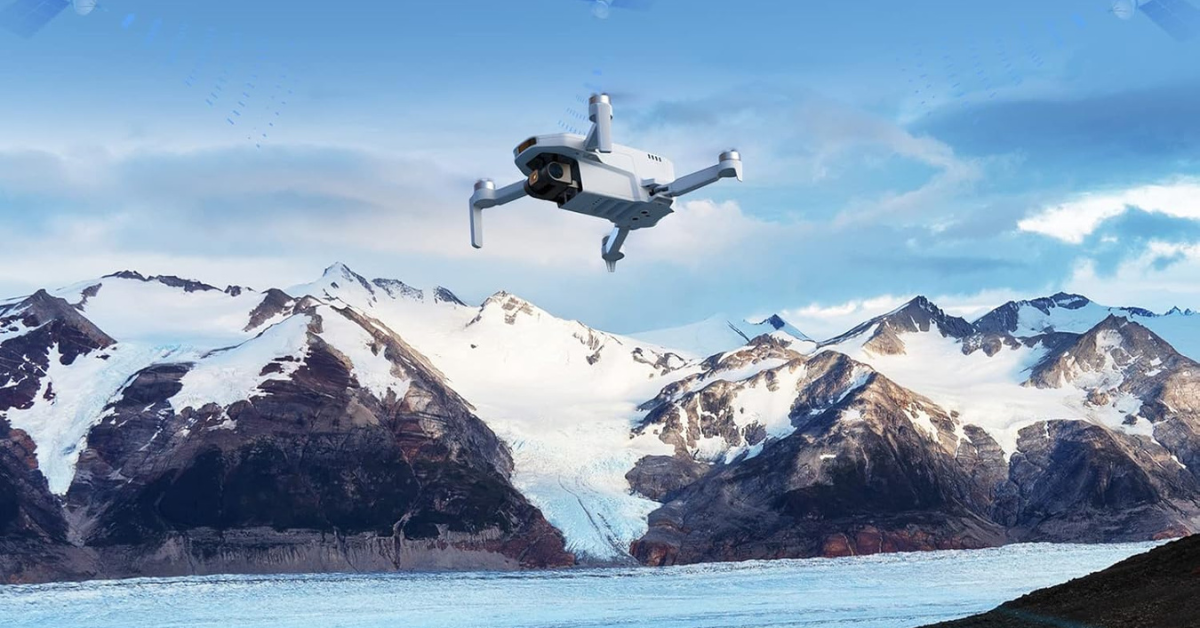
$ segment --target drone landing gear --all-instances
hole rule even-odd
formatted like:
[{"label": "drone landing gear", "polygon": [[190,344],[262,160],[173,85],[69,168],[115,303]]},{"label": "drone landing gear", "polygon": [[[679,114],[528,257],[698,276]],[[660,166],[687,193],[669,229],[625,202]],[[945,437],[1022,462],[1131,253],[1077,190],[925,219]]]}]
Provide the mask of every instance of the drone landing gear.
[{"label": "drone landing gear", "polygon": [[612,233],[602,238],[602,257],[605,261],[609,272],[615,272],[615,264],[626,256],[619,251],[629,233],[630,229],[621,227],[614,227]]}]

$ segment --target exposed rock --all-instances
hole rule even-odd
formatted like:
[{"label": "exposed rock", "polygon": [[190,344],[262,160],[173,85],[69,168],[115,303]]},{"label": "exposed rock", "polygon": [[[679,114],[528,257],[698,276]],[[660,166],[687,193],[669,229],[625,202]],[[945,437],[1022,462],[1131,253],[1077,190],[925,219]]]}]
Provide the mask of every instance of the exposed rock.
[{"label": "exposed rock", "polygon": [[1097,628],[1194,628],[1200,621],[1200,536],[1189,536],[1127,559],[1099,572],[1056,586],[1039,590],[1004,604],[988,613],[960,620],[937,624],[928,628],[1043,628],[1047,626],[1085,626]]},{"label": "exposed rock", "polygon": [[[791,414],[795,432],[765,446],[760,453],[717,467],[696,482],[672,493],[670,501],[650,516],[650,531],[632,547],[634,555],[647,564],[662,565],[724,560],[847,555],[891,551],[983,547],[1004,542],[1004,529],[982,516],[992,474],[971,474],[971,467],[959,464],[942,433],[953,434],[956,420],[926,400],[873,373],[863,378],[864,367],[839,354],[825,353],[803,365],[813,378],[794,392]],[[934,434],[916,425],[923,420],[933,426]]]},{"label": "exposed rock", "polygon": [[822,346],[836,345],[856,337],[870,334],[863,347],[879,355],[893,355],[905,353],[902,337],[905,333],[926,332],[933,329],[939,332],[942,336],[963,339],[975,333],[974,327],[964,319],[948,315],[925,297],[919,296],[898,309],[865,322],[842,335],[821,343]]},{"label": "exposed rock", "polygon": [[[509,482],[513,462],[506,447],[446,384],[441,373],[383,324],[349,309],[337,310],[308,297],[284,314],[309,321],[299,357],[285,355],[253,369],[267,377],[248,398],[229,404],[175,404],[187,376],[207,362],[151,365],[132,378],[89,434],[63,508],[31,461],[33,444],[0,419],[0,580],[28,582],[77,578],[345,570],[500,569],[559,567],[574,564],[561,535]],[[387,364],[394,383],[381,398],[375,373],[370,387],[360,380],[361,349],[330,343],[327,326],[352,324],[371,352]],[[342,333],[329,337],[338,342],[353,342]]]},{"label": "exposed rock", "polygon": [[439,286],[434,289],[434,300],[438,303],[447,303],[466,307],[466,304],[462,301],[452,292],[444,287]]},{"label": "exposed rock", "polygon": [[[179,277],[171,275],[145,276],[135,271],[124,270],[104,276],[104,278],[116,278],[127,279],[145,282],[154,282],[163,284],[168,286],[182,289],[186,292],[221,291],[217,287],[198,281]],[[224,291],[234,297],[233,291],[242,292],[240,287],[231,286]]]},{"label": "exposed rock", "polygon": [[272,288],[267,290],[261,303],[252,310],[247,324],[243,331],[249,331],[259,328],[267,321],[288,311],[295,300],[281,290]]},{"label": "exposed rock", "polygon": [[[266,380],[256,395],[226,407],[174,408],[171,403],[191,365],[159,365],[143,372],[129,384],[104,421],[92,431],[67,500],[75,530],[87,545],[98,549],[107,575],[208,573],[214,571],[301,571],[351,565],[375,569],[412,569],[445,566],[501,568],[563,566],[573,563],[560,535],[508,482],[512,462],[505,447],[421,356],[381,325],[349,310],[313,307],[293,315],[311,317],[307,353],[290,378]],[[359,383],[346,356],[320,336],[323,320],[331,316],[345,316],[372,336],[376,352],[391,362],[394,376],[410,381],[403,395],[378,398]]]},{"label": "exposed rock", "polygon": [[22,301],[6,306],[0,306],[0,329],[19,330],[7,338],[0,337],[0,417],[9,409],[26,409],[31,407],[42,386],[42,381],[52,359],[69,366],[81,355],[114,345],[115,341],[92,323],[66,301],[52,296],[42,290]]},{"label": "exposed rock", "polygon": [[677,492],[698,480],[710,470],[713,465],[687,457],[677,456],[646,456],[639,460],[634,467],[625,475],[632,489],[639,494],[658,502],[668,502]]},{"label": "exposed rock", "polygon": [[405,298],[419,301],[424,299],[424,295],[423,291],[408,285],[401,281],[393,279],[384,279],[379,278],[372,280],[373,284],[381,289],[390,296],[394,298]]}]

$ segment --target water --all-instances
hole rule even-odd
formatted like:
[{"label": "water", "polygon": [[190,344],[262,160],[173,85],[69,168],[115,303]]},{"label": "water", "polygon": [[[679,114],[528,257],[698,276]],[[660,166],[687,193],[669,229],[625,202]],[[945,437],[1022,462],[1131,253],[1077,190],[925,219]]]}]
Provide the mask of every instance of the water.
[{"label": "water", "polygon": [[985,550],[900,554],[844,559],[816,559],[705,565],[673,568],[583,569],[550,572],[283,576],[219,576],[0,587],[0,624],[7,628],[276,627],[297,628],[496,627],[621,627],[690,628],[809,626],[907,628],[984,611],[1024,593],[1096,571],[1149,548],[1155,544],[1114,545],[1021,545]]}]

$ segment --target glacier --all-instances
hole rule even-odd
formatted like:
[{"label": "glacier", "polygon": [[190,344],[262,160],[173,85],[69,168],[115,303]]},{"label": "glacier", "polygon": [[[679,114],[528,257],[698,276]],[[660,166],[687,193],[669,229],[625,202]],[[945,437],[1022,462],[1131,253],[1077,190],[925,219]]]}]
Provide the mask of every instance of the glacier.
[{"label": "glacier", "polygon": [[251,628],[285,626],[290,628],[503,627],[539,628],[604,626],[674,628],[839,626],[857,628],[910,628],[981,612],[1028,592],[1096,571],[1154,547],[1155,543],[1111,545],[1017,545],[981,550],[876,555],[864,557],[719,563],[667,568],[595,568],[540,572],[487,572],[420,574],[261,576],[217,576],[12,586],[0,587],[0,614],[7,628],[137,628],[208,627]]}]

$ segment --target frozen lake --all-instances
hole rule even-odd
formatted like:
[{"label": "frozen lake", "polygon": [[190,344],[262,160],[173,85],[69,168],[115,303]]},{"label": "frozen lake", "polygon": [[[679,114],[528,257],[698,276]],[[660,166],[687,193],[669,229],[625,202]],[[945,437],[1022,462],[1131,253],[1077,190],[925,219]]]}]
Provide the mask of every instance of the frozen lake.
[{"label": "frozen lake", "polygon": [[1022,545],[968,552],[953,551],[851,558],[735,563],[656,569],[584,569],[550,572],[289,576],[222,576],[0,587],[0,623],[7,628],[276,627],[296,628],[495,627],[560,627],[653,626],[657,628],[816,626],[906,628],[986,610],[1023,593],[1084,575],[1151,548],[1154,544],[1116,545]]}]

